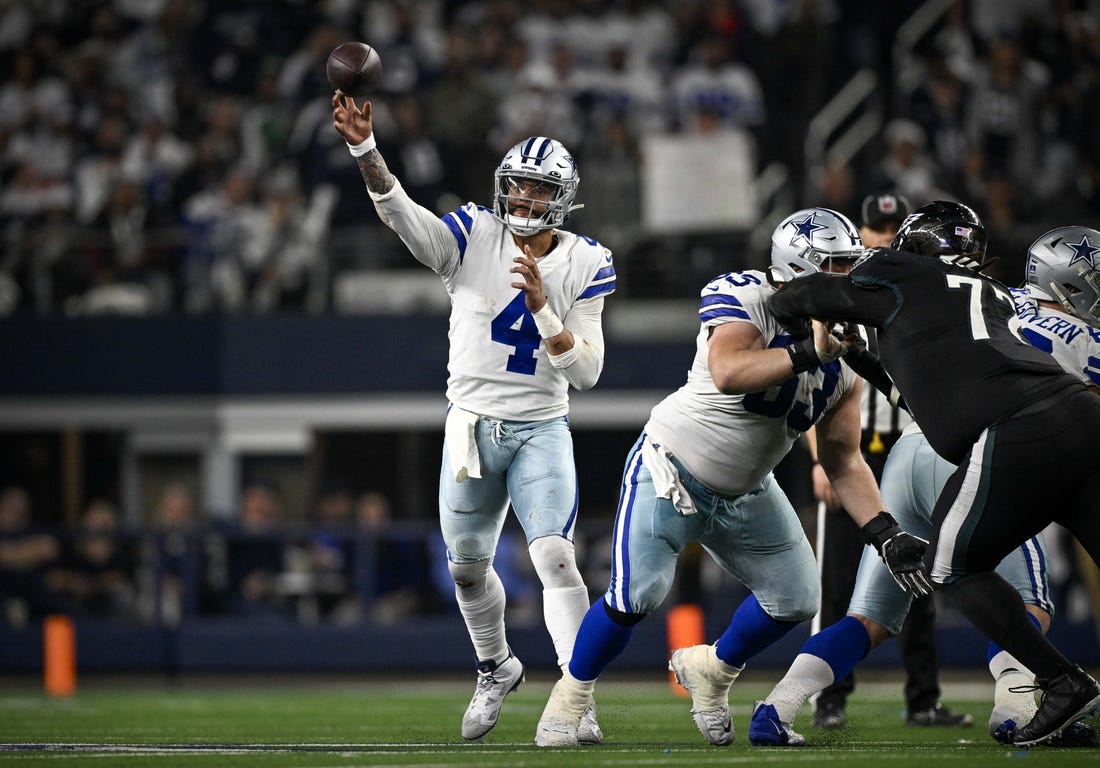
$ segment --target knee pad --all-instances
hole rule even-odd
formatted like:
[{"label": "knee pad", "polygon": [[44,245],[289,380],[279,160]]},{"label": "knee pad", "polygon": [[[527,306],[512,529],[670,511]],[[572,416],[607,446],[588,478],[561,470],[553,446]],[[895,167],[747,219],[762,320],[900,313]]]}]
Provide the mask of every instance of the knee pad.
[{"label": "knee pad", "polygon": [[545,536],[534,540],[529,546],[529,553],[534,567],[545,589],[563,588],[585,586],[576,564],[574,544],[561,536]]},{"label": "knee pad", "polygon": [[491,558],[468,563],[457,563],[448,561],[448,569],[456,585],[461,588],[466,589],[482,586],[486,583],[488,574],[492,563]]}]

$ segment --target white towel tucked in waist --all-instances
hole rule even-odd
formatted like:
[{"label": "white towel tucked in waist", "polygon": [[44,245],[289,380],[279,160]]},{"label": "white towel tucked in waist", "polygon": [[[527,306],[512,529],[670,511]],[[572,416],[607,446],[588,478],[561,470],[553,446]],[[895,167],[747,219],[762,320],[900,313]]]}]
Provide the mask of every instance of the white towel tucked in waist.
[{"label": "white towel tucked in waist", "polygon": [[475,431],[478,415],[453,405],[448,412],[445,424],[445,437],[450,465],[456,481],[462,482],[469,478],[481,478],[480,459],[475,436]]},{"label": "white towel tucked in waist", "polygon": [[684,515],[694,514],[696,510],[690,495],[680,480],[677,468],[671,463],[669,450],[657,444],[647,435],[642,445],[642,458],[651,475],[657,497],[670,499],[678,511]]}]

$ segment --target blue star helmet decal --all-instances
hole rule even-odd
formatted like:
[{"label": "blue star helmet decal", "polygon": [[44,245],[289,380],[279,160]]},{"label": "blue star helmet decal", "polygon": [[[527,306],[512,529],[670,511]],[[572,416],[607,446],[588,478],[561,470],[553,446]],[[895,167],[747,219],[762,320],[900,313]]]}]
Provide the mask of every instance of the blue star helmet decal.
[{"label": "blue star helmet decal", "polygon": [[790,245],[794,245],[798,238],[804,238],[807,244],[812,244],[813,240],[812,236],[815,231],[827,229],[827,225],[815,223],[816,210],[808,214],[803,220],[791,220],[787,225],[795,227],[795,232],[790,241]]},{"label": "blue star helmet decal", "polygon": [[1087,235],[1083,235],[1081,241],[1077,243],[1064,242],[1064,245],[1073,250],[1074,254],[1069,263],[1071,266],[1079,261],[1085,261],[1092,269],[1097,267],[1095,256],[1100,250],[1100,246],[1093,246],[1090,242]]}]

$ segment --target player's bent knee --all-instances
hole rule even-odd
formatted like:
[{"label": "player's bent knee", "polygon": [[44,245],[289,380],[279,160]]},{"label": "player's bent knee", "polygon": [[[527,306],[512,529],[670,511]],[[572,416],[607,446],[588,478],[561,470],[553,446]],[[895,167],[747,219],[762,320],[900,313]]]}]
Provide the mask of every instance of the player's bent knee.
[{"label": "player's bent knee", "polygon": [[623,627],[632,627],[639,623],[648,615],[644,613],[633,613],[620,611],[612,607],[604,600],[602,603],[609,619],[616,624]]},{"label": "player's bent knee", "polygon": [[489,570],[491,566],[491,558],[467,563],[460,563],[448,562],[448,568],[453,580],[458,587],[465,589],[481,586],[486,583]]},{"label": "player's bent knee", "polygon": [[536,538],[529,546],[529,552],[534,568],[544,587],[548,589],[584,586],[583,579],[576,564],[574,544],[563,537],[553,535]]},{"label": "player's bent knee", "polygon": [[893,636],[887,629],[873,620],[858,614],[849,614],[863,625],[869,637],[871,650],[876,647],[886,640]]}]

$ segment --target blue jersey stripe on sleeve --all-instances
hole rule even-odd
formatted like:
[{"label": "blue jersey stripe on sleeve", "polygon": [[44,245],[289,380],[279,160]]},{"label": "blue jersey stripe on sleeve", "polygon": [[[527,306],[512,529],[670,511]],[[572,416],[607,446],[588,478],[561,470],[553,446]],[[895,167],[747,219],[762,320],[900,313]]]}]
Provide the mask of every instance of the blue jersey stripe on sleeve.
[{"label": "blue jersey stripe on sleeve", "polygon": [[615,270],[613,264],[603,268],[598,271],[593,278],[593,282],[602,280],[615,275]]},{"label": "blue jersey stripe on sleeve", "polygon": [[1095,386],[1100,386],[1100,357],[1088,356],[1087,366],[1084,372]]},{"label": "blue jersey stripe on sleeve", "polygon": [[583,299],[591,298],[614,291],[616,286],[615,280],[610,281],[590,286],[583,291],[578,298]]},{"label": "blue jersey stripe on sleeve", "polygon": [[441,218],[451,231],[457,242],[460,254],[460,262],[464,257],[465,252],[467,245],[467,238],[456,218],[454,213],[449,213]]},{"label": "blue jersey stripe on sleeve", "polygon": [[472,234],[472,230],[473,222],[472,218],[466,210],[461,208],[454,212],[461,222],[467,234],[467,235]]},{"label": "blue jersey stripe on sleeve", "polygon": [[705,307],[710,305],[719,304],[737,306],[743,306],[739,299],[731,295],[725,294],[713,294],[702,297],[701,302],[701,306]]},{"label": "blue jersey stripe on sleeve", "polygon": [[748,320],[751,319],[745,310],[725,305],[727,306],[715,307],[700,311],[700,318],[703,323],[717,318],[726,317],[730,317]]}]

